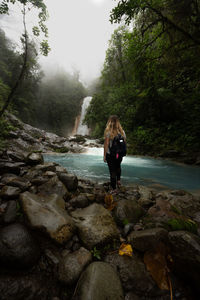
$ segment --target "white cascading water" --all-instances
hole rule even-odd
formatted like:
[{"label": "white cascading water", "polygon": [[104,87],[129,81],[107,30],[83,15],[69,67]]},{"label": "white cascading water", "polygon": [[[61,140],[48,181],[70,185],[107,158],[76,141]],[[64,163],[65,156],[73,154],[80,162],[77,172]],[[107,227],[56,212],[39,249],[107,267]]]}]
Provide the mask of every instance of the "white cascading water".
[{"label": "white cascading water", "polygon": [[76,132],[77,135],[88,135],[89,133],[89,129],[87,125],[83,124],[82,123],[85,117],[87,109],[88,108],[91,101],[92,97],[88,96],[89,97],[85,97],[83,101],[81,113],[79,124]]}]

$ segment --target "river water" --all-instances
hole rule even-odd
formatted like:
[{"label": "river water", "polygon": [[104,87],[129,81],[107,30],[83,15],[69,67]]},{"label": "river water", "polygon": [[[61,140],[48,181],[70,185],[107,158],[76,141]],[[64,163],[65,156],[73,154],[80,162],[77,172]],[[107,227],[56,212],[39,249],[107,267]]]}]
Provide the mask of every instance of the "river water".
[{"label": "river water", "polygon": [[[121,165],[122,169],[122,175],[121,180],[123,185],[133,184],[137,184],[155,187],[161,185],[173,189],[182,189],[193,192],[200,191],[200,167],[180,164],[175,163],[168,160],[148,158],[147,157],[125,156]],[[101,183],[109,181],[109,173],[107,164],[103,162],[103,148],[88,148],[86,153],[78,154],[45,154],[44,157],[45,161],[53,161],[58,163],[67,169],[68,172],[75,174],[79,177]]]}]

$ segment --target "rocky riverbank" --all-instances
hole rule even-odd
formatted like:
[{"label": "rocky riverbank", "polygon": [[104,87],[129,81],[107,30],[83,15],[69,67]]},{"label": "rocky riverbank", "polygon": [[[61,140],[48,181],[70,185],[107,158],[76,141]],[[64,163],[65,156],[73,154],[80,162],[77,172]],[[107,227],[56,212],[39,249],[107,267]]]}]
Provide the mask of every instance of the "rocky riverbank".
[{"label": "rocky riverbank", "polygon": [[[199,294],[200,262],[200,199],[184,191],[158,191],[135,185],[121,188],[114,198],[110,197],[108,191],[108,184],[98,185],[86,180],[79,180],[65,169],[55,163],[44,163],[42,154],[33,152],[24,154],[10,151],[1,153],[0,162],[0,243],[0,294],[2,300],[24,299],[33,300],[38,299],[65,300],[71,299],[84,300],[123,299],[128,300],[145,299],[170,299],[170,289],[173,295],[173,299],[197,299]],[[131,245],[133,250],[132,255],[120,255],[119,250],[122,243]]]}]

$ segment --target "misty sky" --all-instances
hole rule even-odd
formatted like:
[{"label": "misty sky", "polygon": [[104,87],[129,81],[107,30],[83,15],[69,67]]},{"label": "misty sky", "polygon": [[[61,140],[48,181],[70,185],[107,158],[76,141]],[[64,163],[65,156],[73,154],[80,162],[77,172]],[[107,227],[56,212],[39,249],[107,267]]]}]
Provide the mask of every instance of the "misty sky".
[{"label": "misty sky", "polygon": [[[113,25],[109,22],[109,17],[111,9],[118,3],[113,0],[45,0],[50,16],[47,25],[49,32],[49,43],[52,50],[51,51],[47,58],[41,57],[40,61],[44,69],[51,68],[49,69],[63,68],[68,71],[72,71],[74,69],[80,70],[80,76],[84,82],[99,76],[104,60],[106,50],[108,46],[108,41],[111,37],[111,35],[117,26]],[[1,27],[10,37],[19,40],[18,34],[19,35],[22,28],[21,14],[19,12],[14,14],[14,9],[12,9],[13,13],[9,17],[1,16]],[[29,17],[29,26],[33,25],[33,16]]]}]

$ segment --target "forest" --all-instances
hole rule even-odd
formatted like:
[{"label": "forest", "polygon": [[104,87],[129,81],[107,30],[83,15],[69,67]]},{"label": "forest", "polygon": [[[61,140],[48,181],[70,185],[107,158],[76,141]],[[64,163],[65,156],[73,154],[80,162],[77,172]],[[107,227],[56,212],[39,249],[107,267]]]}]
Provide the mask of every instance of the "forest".
[{"label": "forest", "polygon": [[[107,118],[113,114],[118,115],[126,133],[129,144],[129,152],[133,154],[141,154],[158,155],[171,150],[181,153],[194,153],[199,151],[200,141],[199,137],[200,127],[200,62],[199,58],[200,46],[200,35],[199,0],[183,0],[179,1],[171,0],[134,0],[116,1],[116,6],[110,13],[110,22],[119,24],[110,39],[100,77],[96,82],[96,87],[92,86],[87,90],[80,81],[78,72],[72,75],[63,70],[53,72],[50,76],[45,76],[38,62],[38,46],[27,36],[26,27],[22,39],[22,51],[17,50],[13,42],[8,39],[4,31],[0,30],[0,108],[2,108],[13,88],[14,83],[17,82],[23,70],[23,78],[15,92],[7,109],[15,114],[23,121],[46,130],[65,136],[71,132],[76,117],[80,112],[82,100],[89,93],[94,94],[84,122],[92,129],[91,136],[97,138],[102,138]],[[25,1],[25,6],[30,2],[42,9],[43,17],[39,16],[41,27],[46,35],[47,29],[41,22],[46,21],[46,13],[43,1],[32,1]],[[8,124],[1,118],[1,136],[6,135]],[[43,54],[47,56],[49,49],[45,40],[42,45]],[[6,1],[4,1],[0,13],[7,13]],[[38,35],[39,29],[34,27],[35,34]],[[25,58],[27,63],[23,69]]]},{"label": "forest", "polygon": [[86,122],[92,129],[92,136],[97,137],[102,137],[105,126],[105,121],[112,113],[119,116],[128,138],[131,153],[156,155],[172,149],[181,153],[191,153],[199,150],[200,142],[199,136],[200,128],[200,62],[199,58],[200,50],[200,1],[150,0],[139,1],[124,0],[118,2],[117,6],[111,11],[110,17],[111,23],[121,23],[110,39],[103,68],[101,73],[101,77],[86,117]]}]

